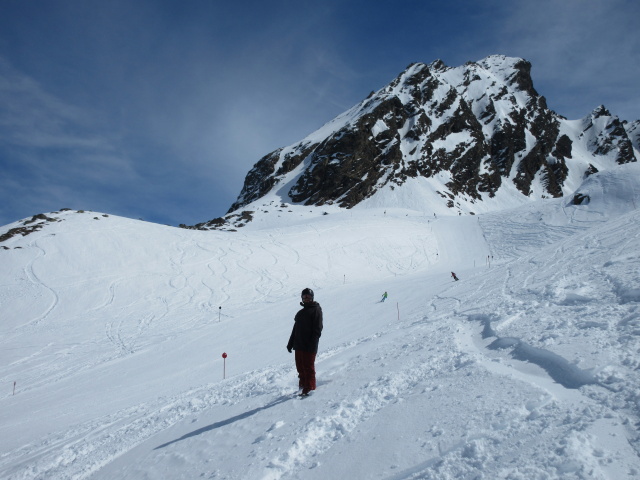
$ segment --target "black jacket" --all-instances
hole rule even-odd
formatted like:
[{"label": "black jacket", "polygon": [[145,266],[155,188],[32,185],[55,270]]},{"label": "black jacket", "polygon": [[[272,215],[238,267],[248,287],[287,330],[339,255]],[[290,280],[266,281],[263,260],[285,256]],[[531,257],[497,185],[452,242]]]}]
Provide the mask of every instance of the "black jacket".
[{"label": "black jacket", "polygon": [[315,301],[308,304],[304,304],[302,309],[296,313],[294,326],[287,346],[288,349],[300,350],[313,353],[317,353],[319,340],[323,327],[323,319],[322,310],[319,304]]}]

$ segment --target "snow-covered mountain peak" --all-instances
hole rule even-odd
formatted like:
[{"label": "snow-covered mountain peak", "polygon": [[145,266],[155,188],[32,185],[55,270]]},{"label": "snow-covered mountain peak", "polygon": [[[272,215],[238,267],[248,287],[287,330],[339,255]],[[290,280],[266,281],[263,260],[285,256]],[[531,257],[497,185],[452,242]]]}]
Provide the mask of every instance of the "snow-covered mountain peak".
[{"label": "snow-covered mountain peak", "polygon": [[603,105],[600,105],[594,109],[591,113],[590,116],[595,119],[603,116],[610,117],[612,116],[608,109]]},{"label": "snow-covered mountain peak", "polygon": [[585,176],[620,164],[637,161],[636,151],[628,128],[602,106],[580,121],[570,121],[548,109],[545,98],[536,92],[531,77],[531,64],[522,58],[493,55],[477,61],[452,68],[439,59],[429,64],[413,63],[388,84],[302,140],[266,155],[248,172],[241,193],[225,217],[195,226],[201,228],[238,226],[237,218],[243,210],[255,211],[251,205],[266,198],[290,205],[350,208],[367,205],[382,206],[389,198],[396,207],[460,215],[494,210],[538,199],[571,195]]}]

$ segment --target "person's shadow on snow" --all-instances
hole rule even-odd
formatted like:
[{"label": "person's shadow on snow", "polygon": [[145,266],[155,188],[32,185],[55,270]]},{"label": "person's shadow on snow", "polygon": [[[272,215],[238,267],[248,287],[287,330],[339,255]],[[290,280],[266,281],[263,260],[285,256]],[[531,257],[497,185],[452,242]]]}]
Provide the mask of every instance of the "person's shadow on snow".
[{"label": "person's shadow on snow", "polygon": [[179,438],[155,447],[154,450],[160,449],[168,446],[172,444],[201,434],[233,423],[247,418],[254,415],[259,412],[275,406],[293,398],[289,396],[283,396],[266,405],[230,418],[201,428],[186,434]]}]

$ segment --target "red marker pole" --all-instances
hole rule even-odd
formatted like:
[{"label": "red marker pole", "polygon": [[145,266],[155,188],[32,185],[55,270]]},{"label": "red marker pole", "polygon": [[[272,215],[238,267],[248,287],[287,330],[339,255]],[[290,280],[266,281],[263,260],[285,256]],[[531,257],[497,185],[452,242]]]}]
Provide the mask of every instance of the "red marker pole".
[{"label": "red marker pole", "polygon": [[225,353],[222,354],[223,362],[223,379],[227,378],[226,377],[226,362],[227,354]]}]

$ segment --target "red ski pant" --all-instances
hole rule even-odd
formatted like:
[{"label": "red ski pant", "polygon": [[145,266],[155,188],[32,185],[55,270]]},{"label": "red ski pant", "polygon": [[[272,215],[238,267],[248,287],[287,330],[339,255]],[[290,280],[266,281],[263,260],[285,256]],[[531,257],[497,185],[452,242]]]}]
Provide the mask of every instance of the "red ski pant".
[{"label": "red ski pant", "polygon": [[314,353],[297,350],[295,352],[295,361],[299,379],[299,387],[305,390],[316,390],[315,362],[316,354]]}]

